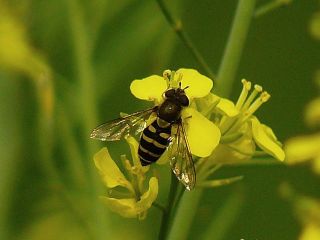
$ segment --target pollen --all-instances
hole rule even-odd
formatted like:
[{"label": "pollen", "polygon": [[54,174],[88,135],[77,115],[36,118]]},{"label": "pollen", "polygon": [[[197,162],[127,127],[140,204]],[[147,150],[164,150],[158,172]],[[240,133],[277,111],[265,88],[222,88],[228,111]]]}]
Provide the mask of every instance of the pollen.
[{"label": "pollen", "polygon": [[163,78],[164,77],[170,78],[171,74],[172,71],[168,69],[166,70],[164,70],[163,74]]},{"label": "pollen", "polygon": [[254,114],[261,105],[269,100],[270,96],[269,92],[264,91],[262,86],[255,84],[251,93],[249,93],[252,87],[251,82],[246,80],[247,79],[242,79],[243,88],[241,93],[236,104],[236,108],[238,109],[240,113],[237,118],[233,119],[227,120],[227,118],[223,118],[220,126],[223,134],[233,132],[240,128],[240,126]]},{"label": "pollen", "polygon": [[262,92],[263,89],[262,88],[260,85],[256,85],[255,84],[254,89],[248,98],[245,102],[244,106],[242,108],[243,110],[247,109],[254,100],[258,94]]},{"label": "pollen", "polygon": [[247,117],[251,116],[261,105],[269,100],[271,96],[270,95],[268,92],[264,91],[265,92],[262,92],[258,98],[254,101],[252,105],[250,105],[250,106],[246,113]]},{"label": "pollen", "polygon": [[167,82],[168,83],[171,77],[172,71],[167,69],[167,71],[166,69],[163,73],[163,76],[164,78]]},{"label": "pollen", "polygon": [[266,102],[270,99],[271,95],[267,92],[266,91],[262,93],[260,97],[262,102]]},{"label": "pollen", "polygon": [[239,98],[238,99],[237,103],[236,104],[236,108],[239,109],[242,107],[244,103],[247,98],[249,92],[251,88],[251,82],[246,80],[247,79],[242,79],[241,81],[243,85],[243,88]]}]

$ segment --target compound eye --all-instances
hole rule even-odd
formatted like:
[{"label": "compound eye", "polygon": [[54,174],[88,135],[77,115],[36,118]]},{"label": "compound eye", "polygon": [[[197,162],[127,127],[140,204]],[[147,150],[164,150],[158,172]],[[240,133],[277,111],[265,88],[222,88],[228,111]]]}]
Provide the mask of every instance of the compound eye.
[{"label": "compound eye", "polygon": [[173,98],[175,95],[175,90],[174,89],[170,89],[165,92],[165,97],[168,98]]},{"label": "compound eye", "polygon": [[183,107],[189,106],[189,100],[187,96],[185,95],[180,95],[178,99],[182,106],[185,106]]}]

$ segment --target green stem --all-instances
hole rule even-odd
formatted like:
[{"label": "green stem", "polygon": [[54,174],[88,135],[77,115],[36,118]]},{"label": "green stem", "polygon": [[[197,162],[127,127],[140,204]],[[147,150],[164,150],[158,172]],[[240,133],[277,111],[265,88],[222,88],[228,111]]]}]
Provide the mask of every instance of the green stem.
[{"label": "green stem", "polygon": [[189,231],[192,225],[194,217],[195,217],[197,211],[197,207],[203,193],[203,189],[194,189],[196,190],[189,191],[185,191],[178,207],[175,215],[173,221],[172,226],[167,239],[172,240],[181,240],[188,239]]},{"label": "green stem", "polygon": [[224,54],[222,60],[218,73],[217,92],[227,97],[230,95],[233,84],[238,67],[247,35],[251,21],[253,13],[256,0],[239,0],[236,12],[231,29]]},{"label": "green stem", "polygon": [[160,9],[168,22],[172,28],[184,44],[189,50],[195,59],[198,63],[203,69],[210,78],[212,79],[214,78],[214,74],[198,50],[194,45],[192,41],[185,31],[184,31],[181,20],[175,20],[172,14],[169,10],[165,3],[161,0],[157,0],[158,6],[159,4]]},{"label": "green stem", "polygon": [[166,210],[165,205],[164,207],[161,203],[155,202],[153,202],[152,205],[157,208],[164,213]]},{"label": "green stem", "polygon": [[288,5],[291,3],[291,0],[274,0],[265,4],[258,8],[257,9],[254,13],[254,17],[257,18],[269,13],[270,12],[281,7]]},{"label": "green stem", "polygon": [[[39,127],[38,134],[39,144],[38,148],[39,150],[39,154],[43,168],[51,184],[63,185],[61,177],[54,163],[54,160],[52,155],[53,145],[53,112],[54,92],[51,79],[51,75],[46,78],[39,77],[39,79],[36,83],[37,88],[39,105],[40,105],[39,110],[38,123]],[[47,98],[51,98],[52,104],[50,107],[45,104]]]},{"label": "green stem", "polygon": [[[223,57],[218,76],[218,87],[220,91],[224,96],[228,96],[230,94],[236,71],[238,67],[242,51],[254,9],[255,0],[240,0],[236,12],[226,48]],[[177,240],[187,239],[187,237],[197,210],[198,204],[203,193],[203,189],[196,189],[190,192],[186,192],[182,198],[173,222],[168,239]]]},{"label": "green stem", "polygon": [[75,199],[74,198],[70,196],[69,192],[64,189],[61,188],[60,190],[59,188],[57,193],[64,203],[68,209],[70,213],[81,228],[87,230],[85,231],[84,231],[88,238],[86,239],[94,239],[94,236],[92,227],[88,222],[88,221],[84,215],[79,210],[74,203]]},{"label": "green stem", "polygon": [[254,158],[240,162],[235,163],[227,163],[224,165],[232,167],[245,166],[269,166],[284,165],[283,162],[280,161],[271,157],[267,157],[263,158]]},{"label": "green stem", "polygon": [[57,102],[57,121],[58,125],[61,128],[59,132],[62,143],[66,156],[67,162],[66,160],[68,175],[70,175],[71,184],[74,186],[83,188],[88,186],[86,180],[85,168],[83,162],[83,157],[74,135],[72,131],[72,125],[68,116],[63,106],[60,102]]},{"label": "green stem", "polygon": [[79,3],[77,0],[69,0],[70,18],[71,30],[73,41],[76,65],[76,69],[78,74],[80,87],[80,101],[82,108],[83,115],[82,115],[85,133],[85,135],[89,135],[89,131],[97,124],[97,116],[96,101],[94,93],[95,80],[94,71],[91,64],[91,46],[84,20],[83,13]]},{"label": "green stem", "polygon": [[170,189],[167,206],[163,212],[159,234],[158,240],[162,240],[166,239],[167,235],[169,231],[169,227],[171,222],[171,217],[173,210],[176,197],[177,189],[179,183],[172,171],[171,176],[171,184]]},{"label": "green stem", "polygon": [[[82,9],[78,0],[67,0],[69,13],[71,33],[74,48],[76,68],[78,73],[80,88],[79,86],[80,103],[82,108],[81,110],[83,114],[81,119],[84,127],[84,136],[90,136],[89,135],[90,131],[97,123],[97,116],[96,101],[94,93],[95,80],[94,71],[91,63],[92,45],[86,27]],[[92,164],[89,165],[89,171],[91,178],[92,188],[92,192],[90,196],[92,199],[92,217],[94,222],[95,230],[97,237],[96,239],[104,239],[108,234],[106,214],[102,204],[98,200],[98,195],[102,190],[102,186],[99,180],[96,172]],[[89,160],[95,151],[98,147],[90,142],[88,137],[88,141],[86,141],[87,155]]]},{"label": "green stem", "polygon": [[183,195],[186,190],[186,189],[183,184],[179,184],[177,189],[176,194],[175,201],[173,207],[173,212],[172,210],[173,215],[175,214],[179,205],[181,199]]},{"label": "green stem", "polygon": [[239,214],[244,202],[244,198],[243,189],[241,188],[236,188],[232,194],[227,198],[224,204],[219,210],[217,214],[213,217],[211,223],[209,223],[209,226],[202,239],[207,240],[219,240],[224,239],[224,237],[232,225]]}]

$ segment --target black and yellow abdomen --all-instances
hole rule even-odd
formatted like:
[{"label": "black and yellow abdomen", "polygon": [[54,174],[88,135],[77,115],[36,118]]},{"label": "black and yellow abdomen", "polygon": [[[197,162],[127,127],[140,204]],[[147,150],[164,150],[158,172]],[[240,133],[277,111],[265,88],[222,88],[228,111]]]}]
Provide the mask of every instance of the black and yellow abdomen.
[{"label": "black and yellow abdomen", "polygon": [[139,146],[138,153],[142,166],[145,166],[157,161],[166,149],[170,141],[169,138],[171,135],[171,124],[159,118],[157,118],[152,124],[145,128],[143,132],[141,137]]}]

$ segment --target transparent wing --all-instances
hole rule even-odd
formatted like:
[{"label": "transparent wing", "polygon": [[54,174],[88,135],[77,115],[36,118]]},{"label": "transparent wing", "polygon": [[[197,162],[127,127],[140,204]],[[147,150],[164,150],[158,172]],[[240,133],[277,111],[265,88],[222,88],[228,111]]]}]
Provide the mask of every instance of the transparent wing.
[{"label": "transparent wing", "polygon": [[147,121],[151,114],[157,110],[157,106],[149,109],[137,112],[105,123],[97,127],[91,132],[90,137],[96,139],[104,141],[115,141],[119,140],[128,134],[137,135],[141,133],[146,126]]},{"label": "transparent wing", "polygon": [[183,183],[187,190],[190,190],[194,188],[196,181],[196,173],[193,161],[191,152],[188,144],[184,127],[181,120],[177,128],[177,133],[173,137],[171,142],[168,148],[168,154],[172,170],[176,176],[179,180],[179,181]]}]

